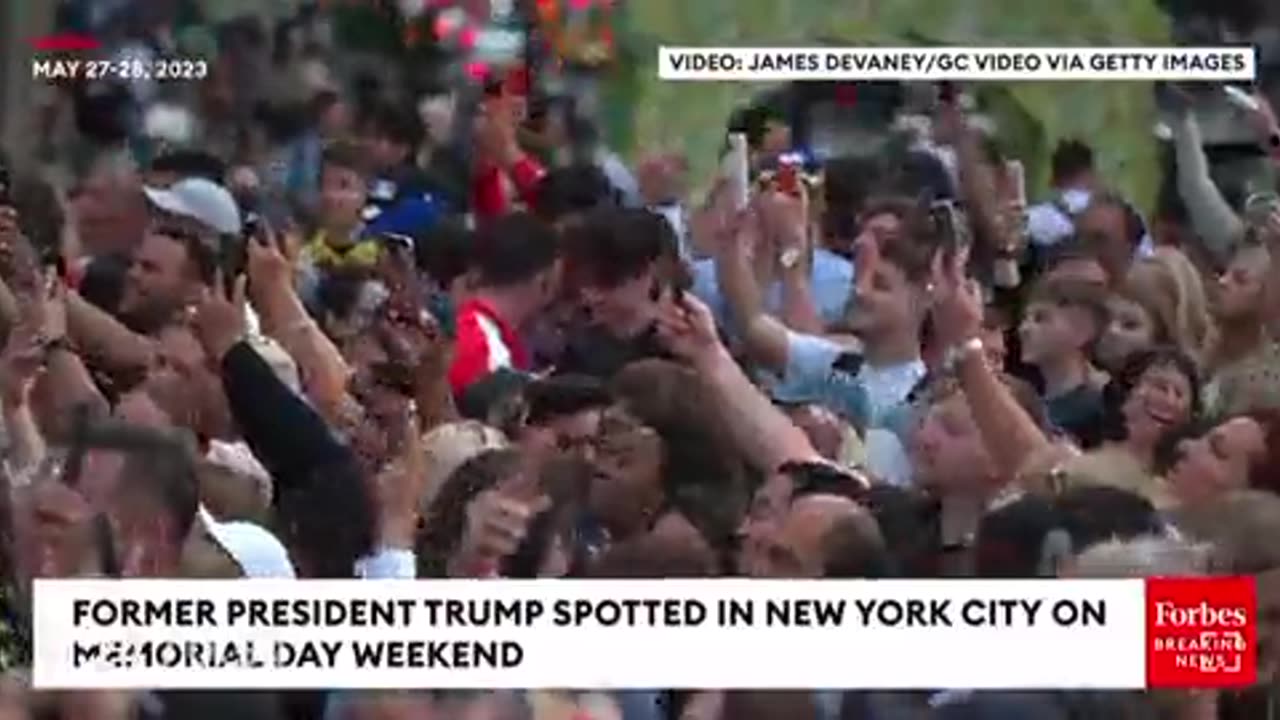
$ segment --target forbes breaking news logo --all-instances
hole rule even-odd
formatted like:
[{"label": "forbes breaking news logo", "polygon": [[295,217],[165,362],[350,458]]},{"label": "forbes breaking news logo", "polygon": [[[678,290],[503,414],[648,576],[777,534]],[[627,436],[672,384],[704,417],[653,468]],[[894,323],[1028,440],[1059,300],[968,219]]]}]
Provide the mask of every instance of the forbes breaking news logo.
[{"label": "forbes breaking news logo", "polygon": [[1192,579],[1149,579],[1146,585],[1147,609],[1147,683],[1149,687],[1205,688],[1245,687],[1255,683],[1257,674],[1257,617],[1255,584],[1252,578],[1196,578]]}]

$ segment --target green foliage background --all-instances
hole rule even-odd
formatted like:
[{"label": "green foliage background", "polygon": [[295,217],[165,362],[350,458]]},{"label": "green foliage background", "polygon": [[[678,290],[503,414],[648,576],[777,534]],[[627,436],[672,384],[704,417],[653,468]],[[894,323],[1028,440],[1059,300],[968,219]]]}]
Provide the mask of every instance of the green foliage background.
[{"label": "green foliage background", "polygon": [[[656,61],[658,45],[805,45],[833,41],[841,44],[912,45],[927,43],[962,45],[1084,46],[1160,45],[1169,43],[1168,21],[1152,0],[1073,0],[1063,3],[1038,3],[1016,0],[630,0],[621,33],[624,57],[605,84],[605,105],[611,138],[626,150],[676,145],[688,151],[697,178],[711,176],[730,110],[765,87],[746,83],[676,83],[657,80]],[[1149,83],[1056,83],[993,84],[977,88],[981,102],[997,119],[1015,154],[1025,159],[1032,190],[1044,189],[1048,154],[1059,138],[1075,137],[1093,143],[1106,178],[1143,206],[1150,208],[1158,185],[1157,149],[1150,130],[1156,117]]]}]

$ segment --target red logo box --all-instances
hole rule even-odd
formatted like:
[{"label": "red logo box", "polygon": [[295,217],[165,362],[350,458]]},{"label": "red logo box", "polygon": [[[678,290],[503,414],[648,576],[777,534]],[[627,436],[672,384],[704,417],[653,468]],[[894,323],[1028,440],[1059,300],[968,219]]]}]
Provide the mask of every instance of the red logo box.
[{"label": "red logo box", "polygon": [[1151,579],[1146,580],[1147,686],[1153,688],[1237,688],[1255,684],[1257,672],[1257,614],[1255,581],[1250,577],[1235,578]]}]

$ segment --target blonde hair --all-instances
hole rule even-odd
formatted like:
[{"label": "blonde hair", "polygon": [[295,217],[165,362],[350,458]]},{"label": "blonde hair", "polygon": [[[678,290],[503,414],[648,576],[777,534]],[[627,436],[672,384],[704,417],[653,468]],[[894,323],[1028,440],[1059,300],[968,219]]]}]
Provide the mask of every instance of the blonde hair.
[{"label": "blonde hair", "polygon": [[510,445],[507,437],[497,429],[474,420],[466,420],[444,424],[436,427],[424,435],[422,443],[427,467],[427,481],[419,505],[424,514],[430,507],[439,489],[454,472],[469,460],[487,451],[506,448]]},{"label": "blonde hair", "polygon": [[1118,294],[1142,306],[1157,325],[1157,341],[1175,345],[1201,364],[1211,343],[1212,325],[1206,293],[1200,273],[1184,253],[1174,248],[1160,247],[1150,256],[1138,260],[1129,271]]}]

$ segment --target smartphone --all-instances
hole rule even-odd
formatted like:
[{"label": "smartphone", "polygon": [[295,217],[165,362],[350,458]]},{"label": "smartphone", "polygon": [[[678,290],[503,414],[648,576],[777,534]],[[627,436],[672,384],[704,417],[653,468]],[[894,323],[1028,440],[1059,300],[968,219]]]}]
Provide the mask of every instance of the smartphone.
[{"label": "smartphone", "polygon": [[220,248],[219,267],[223,282],[223,290],[229,297],[234,290],[236,279],[246,271],[247,263],[247,243],[250,236],[246,231],[238,236],[225,237]]},{"label": "smartphone", "polygon": [[733,200],[735,210],[744,210],[748,206],[750,186],[749,169],[749,152],[747,138],[744,133],[730,133],[728,137],[728,151],[722,163],[722,173],[729,185]]},{"label": "smartphone", "polygon": [[1027,192],[1025,176],[1025,170],[1023,164],[1020,160],[1014,159],[1006,161],[1005,166],[1006,175],[1016,194],[1016,200],[1020,207],[1026,207],[1027,203]]},{"label": "smartphone", "polygon": [[958,206],[950,200],[933,201],[929,208],[930,221],[933,227],[938,243],[939,250],[948,257],[952,257],[966,244],[963,219]]},{"label": "smartphone", "polygon": [[1247,113],[1255,113],[1261,110],[1261,106],[1258,100],[1249,93],[1238,87],[1231,85],[1223,85],[1222,89],[1229,103],[1240,110]]}]

